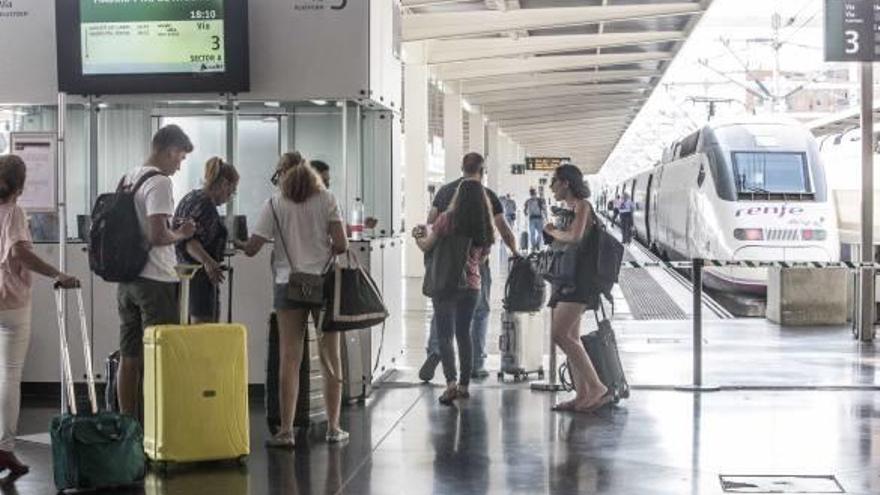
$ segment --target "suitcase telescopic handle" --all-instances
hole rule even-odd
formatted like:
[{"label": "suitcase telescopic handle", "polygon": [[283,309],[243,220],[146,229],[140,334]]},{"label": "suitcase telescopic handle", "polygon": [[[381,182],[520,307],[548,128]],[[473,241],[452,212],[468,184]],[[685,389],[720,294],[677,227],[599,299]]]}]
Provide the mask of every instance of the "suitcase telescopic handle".
[{"label": "suitcase telescopic handle", "polygon": [[191,280],[202,266],[197,264],[180,264],[175,266],[175,270],[180,281],[179,302],[180,325],[187,325],[189,322],[189,289]]},{"label": "suitcase telescopic handle", "polygon": [[[75,390],[70,356],[69,343],[64,306],[65,289],[57,282],[55,288],[56,314],[59,326],[63,381],[66,388],[66,398],[70,412],[74,415],[78,414],[76,403]],[[75,291],[77,304],[78,318],[80,323],[82,344],[87,377],[88,392],[91,412],[95,415],[98,411],[94,373],[92,362],[92,352],[84,301],[81,287],[78,283],[74,288],[70,289]]]}]

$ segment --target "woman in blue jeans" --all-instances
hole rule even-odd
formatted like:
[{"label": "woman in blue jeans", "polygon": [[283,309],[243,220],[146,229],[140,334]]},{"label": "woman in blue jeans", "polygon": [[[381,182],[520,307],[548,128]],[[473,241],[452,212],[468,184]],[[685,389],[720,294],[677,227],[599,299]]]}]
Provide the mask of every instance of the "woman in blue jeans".
[{"label": "woman in blue jeans", "polygon": [[[484,188],[478,180],[466,179],[461,182],[449,209],[438,217],[429,235],[422,225],[413,232],[417,242],[422,251],[430,251],[438,239],[451,235],[466,237],[471,241],[464,268],[465,285],[451,293],[432,299],[439,339],[441,360],[448,387],[438,400],[448,406],[457,398],[467,398],[473,362],[473,351],[470,330],[471,322],[480,292],[481,282],[480,266],[489,256],[495,237],[489,200]],[[458,378],[455,363],[455,353],[452,345],[453,335],[457,343],[460,367],[460,379]]]}]

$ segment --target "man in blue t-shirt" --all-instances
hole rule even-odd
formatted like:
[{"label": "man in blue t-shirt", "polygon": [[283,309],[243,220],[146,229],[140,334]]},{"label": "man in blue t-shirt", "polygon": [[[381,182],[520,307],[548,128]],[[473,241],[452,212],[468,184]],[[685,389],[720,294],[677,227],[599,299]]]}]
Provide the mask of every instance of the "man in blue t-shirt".
[{"label": "man in blue t-shirt", "polygon": [[[485,350],[487,329],[490,309],[491,271],[487,261],[481,265],[481,288],[480,297],[471,324],[471,332],[474,360],[472,378],[486,378],[489,372],[485,369]],[[448,209],[460,182],[465,179],[482,179],[484,175],[484,159],[479,153],[471,152],[464,156],[462,166],[462,177],[441,187],[434,199],[427,223],[432,225],[439,215]],[[504,209],[497,195],[490,188],[485,188],[490,201],[495,226],[512,256],[519,257],[515,237],[504,216]],[[428,383],[433,377],[437,366],[440,362],[439,344],[434,319],[432,318],[427,348],[427,357],[419,372],[419,378]]]}]

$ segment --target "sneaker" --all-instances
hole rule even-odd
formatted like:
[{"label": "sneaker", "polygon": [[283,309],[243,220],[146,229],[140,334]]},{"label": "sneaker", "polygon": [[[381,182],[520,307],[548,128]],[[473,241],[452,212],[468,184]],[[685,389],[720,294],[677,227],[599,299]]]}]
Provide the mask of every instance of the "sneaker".
[{"label": "sneaker", "polygon": [[325,438],[327,443],[339,443],[344,442],[349,439],[350,435],[349,433],[341,429],[332,431],[328,431]]},{"label": "sneaker", "polygon": [[433,379],[436,369],[440,362],[440,356],[436,354],[429,354],[420,369],[418,373],[419,379],[424,382],[429,382]]},{"label": "sneaker", "polygon": [[484,379],[488,377],[489,373],[485,368],[481,367],[472,371],[471,377],[475,379]]},{"label": "sneaker", "polygon": [[470,394],[467,386],[463,386],[459,385],[458,389],[456,394],[458,398],[466,399],[470,399]]},{"label": "sneaker", "polygon": [[286,431],[284,432],[280,432],[275,435],[271,438],[266,440],[266,446],[270,448],[278,448],[291,449],[295,447],[295,439],[294,435],[292,431]]}]

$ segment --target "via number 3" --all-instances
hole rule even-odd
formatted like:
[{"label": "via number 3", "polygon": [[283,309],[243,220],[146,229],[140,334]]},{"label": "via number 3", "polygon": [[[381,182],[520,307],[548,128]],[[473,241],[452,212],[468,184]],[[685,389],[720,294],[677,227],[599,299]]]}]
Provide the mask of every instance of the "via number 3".
[{"label": "via number 3", "polygon": [[854,54],[859,52],[860,45],[859,44],[859,32],[852,30],[848,30],[844,32],[845,36],[845,40],[846,44],[845,51],[846,54]]}]

